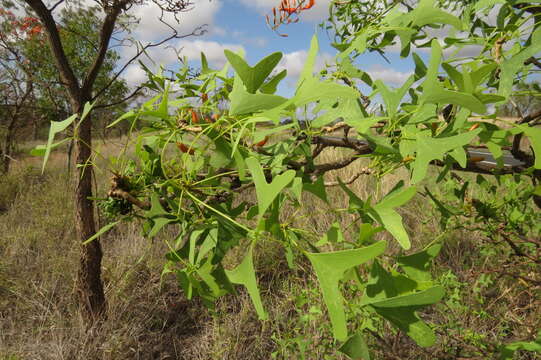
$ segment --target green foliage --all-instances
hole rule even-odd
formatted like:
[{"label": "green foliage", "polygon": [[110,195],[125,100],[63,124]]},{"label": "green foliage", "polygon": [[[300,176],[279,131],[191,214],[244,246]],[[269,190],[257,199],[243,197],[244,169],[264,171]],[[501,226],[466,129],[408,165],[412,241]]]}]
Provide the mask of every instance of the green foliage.
[{"label": "green foliage", "polygon": [[[435,186],[422,193],[433,201],[446,229],[477,230],[488,238],[502,237],[517,255],[535,261],[533,243],[523,239],[539,235],[539,215],[530,207],[538,179],[540,131],[526,123],[509,130],[489,121],[496,117],[488,109],[509,99],[520,74],[527,76],[532,67],[524,61],[537,52],[538,25],[522,28],[532,17],[507,3],[499,27],[489,26],[475,10],[476,6],[491,7],[496,3],[463,3],[460,18],[451,14],[455,7],[438,7],[446,2],[422,1],[418,7],[401,7],[387,1],[362,20],[363,5],[352,2],[333,5],[339,10],[330,17],[338,40],[337,71],[313,74],[319,44],[314,36],[295,94],[289,99],[274,94],[283,75],[271,75],[282,54],[274,53],[251,68],[240,55],[225,51],[235,74],[209,68],[203,54],[200,74],[191,79],[186,69],[180,71],[173,87],[162,74],[149,74],[151,88],[158,93],[139,109],[131,111],[117,121],[130,121],[141,129],[134,141],[136,160],[120,159],[114,172],[126,176],[134,187],[121,189],[130,193],[136,206],[126,219],[143,218],[145,235],[153,238],[166,226],[177,230],[174,242],[166,241],[169,250],[163,274],[174,274],[187,297],[200,296],[210,308],[218,297],[235,292],[234,284],[244,285],[261,320],[268,317],[258,286],[254,247],[263,242],[276,242],[283,248],[290,267],[307,258],[316,274],[338,349],[352,358],[369,358],[366,333],[377,333],[385,323],[410,337],[418,346],[429,347],[437,341],[434,329],[421,318],[427,307],[442,301],[451,306],[460,306],[461,284],[450,272],[434,279],[430,267],[443,246],[437,241],[419,251],[411,253],[412,243],[399,209],[412,200],[432,174],[428,165],[441,165]],[[378,184],[373,196],[363,199],[340,180],[339,192],[350,201],[346,209],[336,209],[326,197],[325,173],[348,165],[363,156],[371,157],[370,168],[377,178],[403,171],[409,175],[384,196]],[[367,51],[383,52],[399,40],[403,57],[411,56],[417,71],[398,90],[364,76],[365,72],[356,68],[355,59]],[[333,214],[349,219],[348,226],[334,224],[323,238],[296,216],[308,191],[319,196]],[[346,131],[343,147],[351,151],[349,162],[318,163],[318,146],[325,146],[325,126],[339,119],[358,131],[353,136]],[[480,175],[475,185],[488,188],[492,198],[476,198],[468,180],[464,180],[453,170],[473,168],[507,184],[509,192],[499,197],[486,179]],[[509,137],[520,135],[529,139],[534,151],[518,167],[503,167],[503,155],[508,156]],[[382,95],[382,116],[375,117],[361,100],[361,90],[355,87],[355,79],[362,79],[373,97]],[[485,145],[500,163],[485,170],[472,159],[471,145]],[[441,44],[428,30],[443,24],[454,28]],[[477,56],[462,58],[457,55],[465,45],[482,45]],[[420,56],[411,52],[413,47],[431,47],[428,66]],[[387,246],[384,236],[397,240],[397,251],[384,253]],[[488,277],[479,278],[476,293],[481,292],[492,280]],[[255,188],[256,205],[242,196]],[[470,341],[483,345],[484,338],[469,333]],[[468,119],[474,113],[487,120],[483,124]],[[497,48],[500,37],[505,37],[511,46]],[[193,102],[206,98],[195,113]],[[508,350],[533,347],[521,344],[510,346]],[[290,125],[278,126],[283,119],[290,119]],[[442,56],[447,49],[452,55]]]}]

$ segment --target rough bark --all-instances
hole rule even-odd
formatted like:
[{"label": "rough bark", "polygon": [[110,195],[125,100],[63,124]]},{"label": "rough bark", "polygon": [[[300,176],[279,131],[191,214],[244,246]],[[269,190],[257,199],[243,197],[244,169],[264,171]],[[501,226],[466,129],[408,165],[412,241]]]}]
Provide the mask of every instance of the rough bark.
[{"label": "rough bark", "polygon": [[[78,239],[82,242],[94,235],[96,231],[94,216],[94,204],[92,200],[92,167],[90,159],[91,153],[91,143],[92,139],[91,132],[92,124],[89,116],[79,126],[76,134],[75,147],[75,225]],[[82,245],[80,262],[76,284],[77,292],[83,315],[87,321],[93,322],[105,314],[106,304],[101,277],[102,248],[98,239],[86,245]],[[78,112],[80,112],[84,102],[78,105]]]},{"label": "rough bark", "polygon": [[[115,12],[116,16],[112,17],[108,14],[106,18],[105,31],[102,31],[100,41],[100,51],[83,84],[81,85],[75,75],[64,51],[56,23],[52,15],[52,11],[48,9],[42,0],[25,0],[38,16],[46,31],[48,43],[61,79],[68,90],[72,111],[80,114],[86,102],[91,100],[91,95],[97,72],[103,63],[102,48],[107,48],[111,34],[109,30],[112,25],[113,27],[119,12]],[[96,233],[94,217],[94,205],[92,199],[92,168],[90,160],[91,152],[91,120],[90,115],[79,124],[75,138],[75,218],[76,238],[81,244]],[[100,241],[96,240],[86,245],[82,245],[80,263],[76,283],[76,288],[83,317],[89,325],[105,315],[106,304],[101,277],[101,269],[102,251]]]}]

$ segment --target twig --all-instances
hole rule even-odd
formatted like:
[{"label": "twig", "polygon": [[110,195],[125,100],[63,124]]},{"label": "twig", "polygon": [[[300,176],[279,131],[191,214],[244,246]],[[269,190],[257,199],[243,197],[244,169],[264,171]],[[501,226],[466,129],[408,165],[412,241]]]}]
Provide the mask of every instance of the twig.
[{"label": "twig", "polygon": [[337,181],[329,182],[325,182],[324,185],[329,187],[332,186],[337,186],[341,183],[345,185],[348,185],[352,183],[356,180],[362,175],[369,175],[375,172],[371,169],[367,167],[366,167],[364,168],[363,168],[358,172],[352,176],[346,181],[341,181],[343,182]]}]

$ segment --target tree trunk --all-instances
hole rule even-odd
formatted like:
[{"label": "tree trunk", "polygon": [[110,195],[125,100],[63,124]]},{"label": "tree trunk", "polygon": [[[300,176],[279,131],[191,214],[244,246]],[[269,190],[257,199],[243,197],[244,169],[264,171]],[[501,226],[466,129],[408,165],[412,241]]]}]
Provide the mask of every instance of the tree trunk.
[{"label": "tree trunk", "polygon": [[[95,234],[94,207],[92,196],[92,168],[90,160],[91,152],[91,122],[90,115],[79,125],[75,139],[75,153],[76,165],[75,170],[75,224],[78,241],[82,243]],[[77,279],[77,290],[83,317],[90,324],[104,316],[106,307],[105,299],[101,277],[101,269],[102,251],[99,238],[82,247],[81,256]],[[78,102],[77,112],[81,113],[84,102]]]},{"label": "tree trunk", "polygon": [[0,151],[0,173],[7,174],[9,171],[10,166],[12,157],[15,126],[17,119],[18,113],[17,115],[17,111],[11,118],[9,123],[7,127],[4,142]]},{"label": "tree trunk", "polygon": [[0,151],[0,174],[4,174],[4,175],[8,173],[11,161],[9,151],[5,145],[2,150],[1,148]]}]

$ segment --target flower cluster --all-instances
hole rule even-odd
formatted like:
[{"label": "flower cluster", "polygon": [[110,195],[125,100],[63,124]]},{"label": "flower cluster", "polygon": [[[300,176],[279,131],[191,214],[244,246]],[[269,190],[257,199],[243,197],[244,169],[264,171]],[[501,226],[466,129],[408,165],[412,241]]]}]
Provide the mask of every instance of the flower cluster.
[{"label": "flower cluster", "polygon": [[38,18],[28,16],[21,19],[18,19],[11,11],[4,9],[0,9],[0,17],[6,17],[11,27],[11,33],[15,35],[24,34],[28,37],[32,38],[37,35],[39,35],[43,32],[43,28]]},{"label": "flower cluster", "polygon": [[[311,8],[315,5],[315,0],[301,0],[297,2],[297,0],[281,0],[280,5],[272,9],[273,15],[272,25],[272,29],[275,30],[282,24],[287,24],[294,23],[299,21],[299,16],[302,12]],[[270,25],[271,21],[267,14],[266,19],[268,24]],[[281,36],[287,36],[286,34]]]}]

